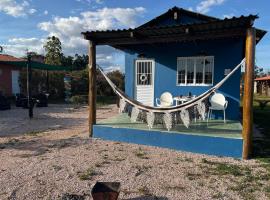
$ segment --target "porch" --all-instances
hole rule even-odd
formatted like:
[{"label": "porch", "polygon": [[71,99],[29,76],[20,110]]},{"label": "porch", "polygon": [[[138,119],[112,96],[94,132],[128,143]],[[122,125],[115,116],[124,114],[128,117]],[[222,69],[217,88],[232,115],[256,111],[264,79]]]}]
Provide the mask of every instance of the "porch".
[{"label": "porch", "polygon": [[101,121],[93,127],[94,137],[101,138],[107,140],[109,140],[147,145],[168,148],[178,150],[205,154],[219,156],[226,156],[238,158],[242,158],[242,147],[243,143],[242,134],[242,126],[239,121],[229,120],[224,125],[223,120],[212,120],[208,123],[205,121],[197,121],[192,123],[188,129],[182,124],[177,124],[169,133],[166,128],[164,128],[162,124],[155,125],[152,129],[149,129],[146,123],[138,121],[133,123],[127,113],[123,114],[120,114],[110,118]]}]

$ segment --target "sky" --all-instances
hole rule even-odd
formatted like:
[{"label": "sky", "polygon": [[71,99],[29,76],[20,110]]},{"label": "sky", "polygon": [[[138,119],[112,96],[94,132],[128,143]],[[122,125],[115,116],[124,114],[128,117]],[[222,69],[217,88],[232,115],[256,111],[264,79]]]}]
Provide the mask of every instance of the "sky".
[{"label": "sky", "polygon": [[[88,42],[82,38],[81,31],[102,30],[124,28],[133,28],[144,23],[165,12],[172,7],[176,6],[180,7],[204,14],[220,18],[254,14],[258,14],[260,18],[255,23],[255,27],[270,31],[270,0],[164,0],[0,0],[0,44],[4,49],[4,53],[20,57],[25,55],[27,51],[34,51],[41,54],[44,54],[43,46],[48,36],[54,35],[60,38],[64,54],[73,56],[76,54],[87,54],[87,50]],[[106,46],[99,46],[97,49],[97,62],[108,70],[119,69],[123,70],[124,60],[124,53]],[[256,47],[256,65],[266,68],[270,68],[269,56],[270,48],[270,33],[268,33]]]}]

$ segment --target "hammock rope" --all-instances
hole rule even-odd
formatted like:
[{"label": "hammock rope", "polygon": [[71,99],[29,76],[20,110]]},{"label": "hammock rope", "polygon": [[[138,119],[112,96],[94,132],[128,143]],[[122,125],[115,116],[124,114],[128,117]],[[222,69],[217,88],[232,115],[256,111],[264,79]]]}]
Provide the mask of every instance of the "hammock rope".
[{"label": "hammock rope", "polygon": [[[120,98],[120,112],[124,112],[127,105],[133,106],[131,114],[132,121],[136,121],[141,111],[142,112],[146,112],[145,120],[148,124],[149,128],[152,128],[156,117],[155,113],[156,114],[163,114],[163,120],[165,124],[167,129],[170,130],[174,122],[173,117],[174,119],[175,114],[180,117],[184,125],[188,127],[190,123],[190,114],[188,110],[192,107],[196,107],[197,110],[203,120],[205,119],[205,115],[206,109],[204,101],[206,99],[224,84],[239,68],[245,64],[245,59],[243,59],[233,70],[218,83],[214,86],[195,98],[189,101],[176,106],[166,107],[156,107],[145,105],[136,100],[132,99],[128,96],[115,85],[105,73],[99,65],[97,65],[99,70],[113,90]],[[179,116],[176,114],[180,112]],[[175,120],[178,121],[178,119]]]}]

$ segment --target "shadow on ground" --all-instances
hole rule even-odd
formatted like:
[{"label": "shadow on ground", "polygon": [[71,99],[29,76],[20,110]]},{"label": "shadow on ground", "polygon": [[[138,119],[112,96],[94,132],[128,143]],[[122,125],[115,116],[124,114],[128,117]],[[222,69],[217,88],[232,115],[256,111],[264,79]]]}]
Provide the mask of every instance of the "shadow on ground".
[{"label": "shadow on ground", "polygon": [[166,197],[150,196],[141,196],[139,197],[132,198],[126,199],[122,199],[125,200],[168,200],[168,198]]},{"label": "shadow on ground", "polygon": [[82,138],[75,136],[73,136],[73,137],[65,139],[51,140],[44,139],[41,141],[39,137],[36,137],[30,140],[12,139],[5,143],[1,143],[0,146],[0,152],[4,149],[13,149],[25,151],[31,151],[31,153],[25,154],[19,154],[16,156],[21,157],[26,157],[37,156],[42,155],[55,149],[61,149],[69,147],[76,147],[79,145],[86,144],[92,141],[88,138]]}]

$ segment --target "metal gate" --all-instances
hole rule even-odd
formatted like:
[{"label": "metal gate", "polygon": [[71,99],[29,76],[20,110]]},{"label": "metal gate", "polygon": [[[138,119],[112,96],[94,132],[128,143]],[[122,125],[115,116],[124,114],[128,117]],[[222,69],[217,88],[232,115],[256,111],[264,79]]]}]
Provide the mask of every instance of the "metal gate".
[{"label": "metal gate", "polygon": [[135,99],[140,102],[146,105],[153,106],[154,104],[154,62],[153,60],[145,59],[135,60]]}]

